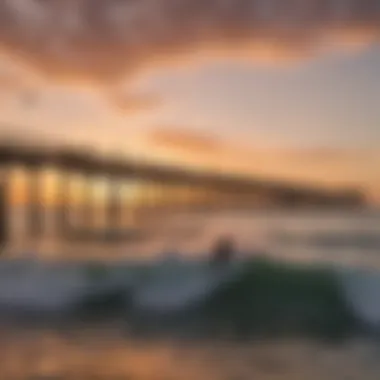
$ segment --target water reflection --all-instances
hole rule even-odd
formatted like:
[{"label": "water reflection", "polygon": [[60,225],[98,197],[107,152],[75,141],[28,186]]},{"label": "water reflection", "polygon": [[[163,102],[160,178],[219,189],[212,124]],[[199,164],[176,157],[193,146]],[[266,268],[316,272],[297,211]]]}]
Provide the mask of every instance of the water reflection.
[{"label": "water reflection", "polygon": [[[31,241],[23,238],[20,229],[15,228],[9,248],[3,256],[22,257],[35,254],[39,257],[62,260],[70,259],[98,259],[107,260],[134,259],[152,259],[164,253],[176,251],[180,256],[206,255],[216,239],[227,234],[235,237],[238,249],[240,253],[265,252],[268,256],[295,261],[320,262],[334,263],[339,265],[362,266],[369,268],[380,268],[380,257],[378,253],[380,246],[379,234],[380,228],[380,220],[379,213],[323,213],[292,212],[240,213],[195,214],[176,214],[157,219],[150,225],[149,234],[145,238],[112,244],[104,242],[83,243],[58,239],[54,236],[47,236],[37,241]],[[327,238],[335,244],[323,244]],[[17,219],[14,224],[17,227]]]},{"label": "water reflection", "polygon": [[368,343],[354,342],[341,347],[335,347],[309,342],[256,342],[243,344],[234,342],[200,342],[138,341],[122,337],[122,331],[98,330],[94,332],[85,331],[67,332],[27,331],[18,329],[17,332],[2,332],[0,371],[3,379],[21,380],[42,379],[83,380],[87,379],[110,380],[193,380],[270,379],[319,379],[361,379],[365,380],[378,379],[380,374],[380,364],[376,359],[376,349]]}]

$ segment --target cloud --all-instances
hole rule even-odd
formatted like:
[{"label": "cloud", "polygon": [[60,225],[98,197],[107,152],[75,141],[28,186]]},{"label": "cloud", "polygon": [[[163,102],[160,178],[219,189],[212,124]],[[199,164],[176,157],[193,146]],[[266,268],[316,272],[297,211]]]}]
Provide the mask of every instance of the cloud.
[{"label": "cloud", "polygon": [[159,95],[153,94],[121,93],[117,92],[109,95],[108,99],[111,106],[112,106],[118,111],[124,113],[130,113],[137,112],[143,110],[148,110],[155,109],[163,103],[163,99]]},{"label": "cloud", "polygon": [[39,97],[39,88],[36,81],[26,68],[16,64],[14,64],[8,59],[3,56],[0,56],[0,96],[1,100],[16,99],[22,106],[27,107],[33,106],[36,104]]},{"label": "cloud", "polygon": [[31,87],[27,80],[15,70],[10,70],[9,68],[1,67],[0,70],[0,94],[5,98],[16,97],[20,97],[24,96],[31,91]]},{"label": "cloud", "polygon": [[0,0],[0,55],[25,63],[42,75],[59,80],[83,81],[106,85],[134,75],[144,69],[171,62],[181,56],[196,55],[203,49],[227,52],[238,51],[256,60],[265,57],[277,61],[281,58],[297,59],[317,53],[327,42],[341,45],[351,41],[360,46],[379,40],[380,22],[380,0]]},{"label": "cloud", "polygon": [[20,82],[16,79],[18,78],[8,75],[7,73],[1,72],[0,75],[0,92],[3,93],[16,91],[20,89]]},{"label": "cloud", "polygon": [[295,163],[300,162],[311,165],[316,163],[319,164],[328,164],[346,162],[350,162],[357,159],[357,157],[361,157],[364,153],[368,155],[369,151],[365,152],[359,149],[348,149],[333,147],[335,148],[319,147],[313,147],[309,148],[305,147],[307,148],[279,149],[276,154],[285,157],[289,162],[293,162]]},{"label": "cloud", "polygon": [[170,127],[161,127],[155,129],[148,134],[147,139],[147,143],[153,147],[170,151],[183,155],[200,156],[213,156],[223,154],[226,147],[222,141],[213,136],[189,130],[189,129]]},{"label": "cloud", "polygon": [[199,166],[213,170],[238,173],[255,177],[272,178],[278,180],[317,183],[328,186],[360,184],[371,189],[377,181],[380,162],[380,154],[378,149],[366,149],[315,147],[304,148],[294,147],[275,147],[261,146],[259,139],[251,146],[246,146],[209,136],[201,132],[189,132],[188,128],[157,128],[146,138],[152,155],[157,154],[187,165]]},{"label": "cloud", "polygon": [[180,153],[191,153],[197,156],[201,154],[211,157],[229,156],[234,158],[235,162],[249,162],[251,160],[266,160],[285,161],[292,165],[296,165],[300,163],[307,165],[322,164],[328,165],[346,163],[350,165],[361,164],[366,162],[370,164],[374,162],[378,163],[380,158],[379,151],[374,149],[313,146],[307,147],[289,147],[276,145],[272,146],[267,143],[262,144],[259,137],[248,145],[230,141],[205,132],[188,127],[178,126],[154,127],[147,135],[146,140],[150,145]]}]

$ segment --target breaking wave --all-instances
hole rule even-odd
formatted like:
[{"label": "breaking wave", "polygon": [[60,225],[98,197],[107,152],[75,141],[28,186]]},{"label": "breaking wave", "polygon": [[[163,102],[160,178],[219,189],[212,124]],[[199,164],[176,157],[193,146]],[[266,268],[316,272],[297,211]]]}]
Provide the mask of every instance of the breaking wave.
[{"label": "breaking wave", "polygon": [[355,270],[346,270],[286,263],[258,258],[238,261],[228,266],[218,268],[207,262],[170,259],[148,263],[88,264],[58,264],[27,261],[16,261],[2,262],[0,266],[0,316],[27,316],[36,315],[40,318],[113,318],[117,316],[133,331],[149,334],[153,331],[176,331],[206,334],[230,334],[240,337],[262,337],[300,334],[321,337],[342,337],[368,330],[375,331],[380,325],[380,274]]}]

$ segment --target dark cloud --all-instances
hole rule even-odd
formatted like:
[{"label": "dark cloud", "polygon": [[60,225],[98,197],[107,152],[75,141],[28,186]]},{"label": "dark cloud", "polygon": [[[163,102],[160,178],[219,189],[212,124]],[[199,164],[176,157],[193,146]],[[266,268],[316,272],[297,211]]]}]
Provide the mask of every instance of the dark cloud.
[{"label": "dark cloud", "polygon": [[59,79],[82,80],[107,84],[132,75],[144,68],[156,65],[180,55],[212,47],[223,49],[240,48],[248,55],[260,57],[270,51],[277,60],[280,56],[299,57],[316,52],[330,35],[339,36],[350,39],[358,33],[366,38],[362,42],[379,39],[380,0],[375,0],[0,0],[0,42],[2,54],[28,64],[39,72]]}]

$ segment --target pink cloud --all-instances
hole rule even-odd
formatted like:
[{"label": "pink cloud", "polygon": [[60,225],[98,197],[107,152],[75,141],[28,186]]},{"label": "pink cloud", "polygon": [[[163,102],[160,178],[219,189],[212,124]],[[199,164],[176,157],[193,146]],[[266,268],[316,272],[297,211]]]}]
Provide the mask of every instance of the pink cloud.
[{"label": "pink cloud", "polygon": [[107,84],[116,82],[148,67],[154,67],[179,56],[196,53],[211,47],[225,52],[241,50],[243,55],[257,59],[268,57],[277,62],[284,58],[299,58],[315,54],[331,39],[338,45],[353,40],[357,46],[360,37],[360,46],[379,39],[380,2],[373,0],[302,0],[86,0],[0,0],[0,45],[2,55],[27,64],[41,74],[61,80],[69,79],[80,83],[84,81]]}]

